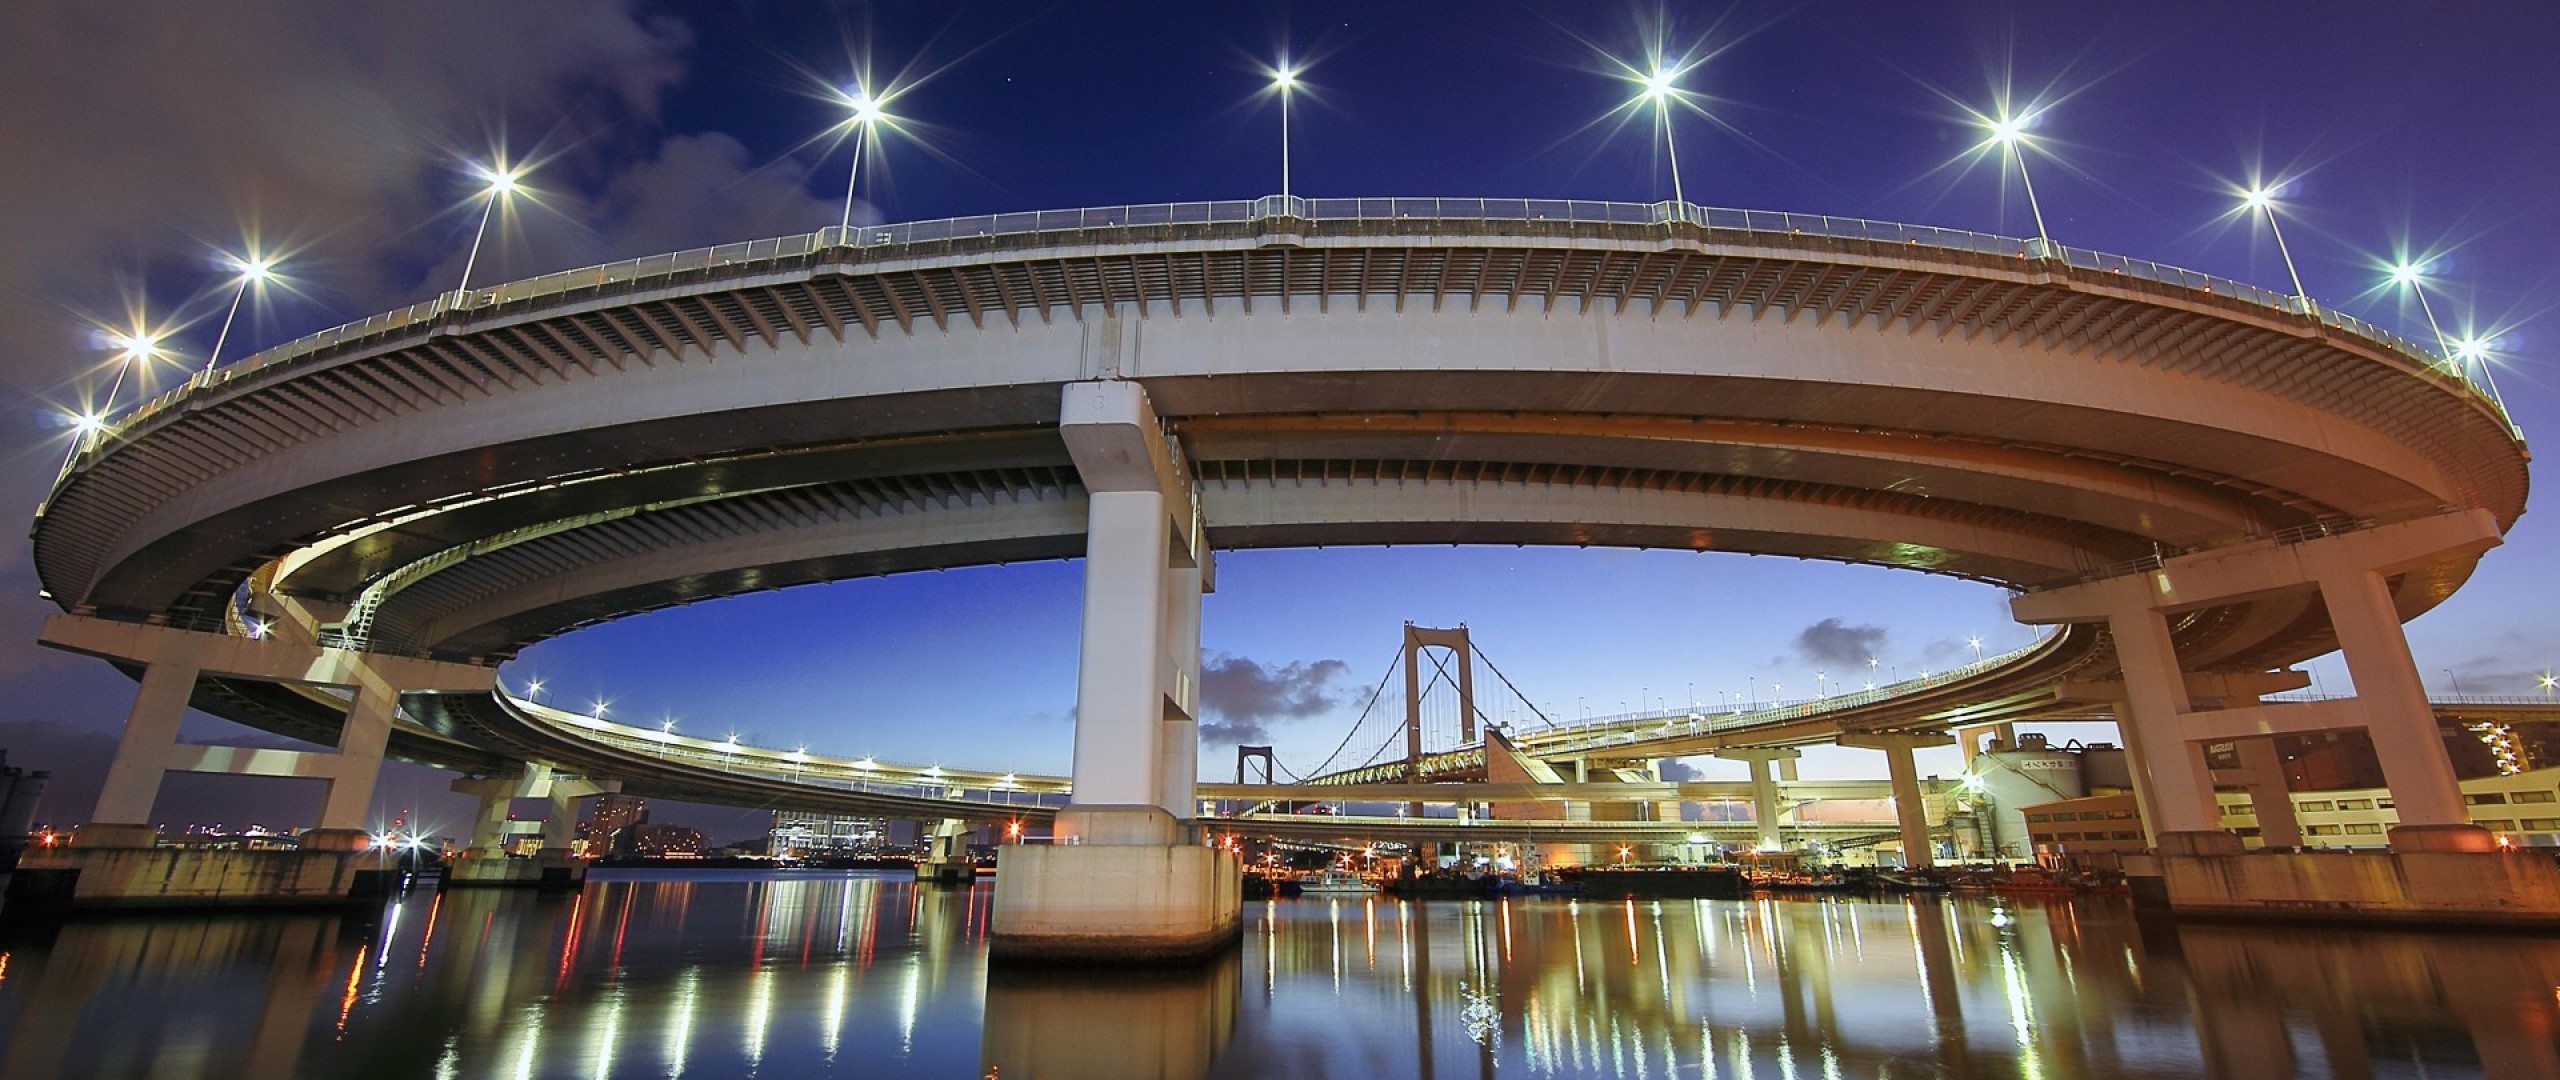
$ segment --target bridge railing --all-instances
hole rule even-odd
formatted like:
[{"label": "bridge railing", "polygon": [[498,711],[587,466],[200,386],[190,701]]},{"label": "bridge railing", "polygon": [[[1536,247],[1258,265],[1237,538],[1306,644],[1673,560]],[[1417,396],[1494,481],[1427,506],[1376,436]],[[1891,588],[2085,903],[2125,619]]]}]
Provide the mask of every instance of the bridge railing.
[{"label": "bridge railing", "polygon": [[565,736],[642,758],[743,777],[874,794],[966,801],[1025,808],[1053,807],[1062,801],[1063,778],[879,763],[873,759],[850,759],[762,747],[734,741],[713,741],[627,725],[552,707],[508,695],[504,703],[515,712]]},{"label": "bridge railing", "polygon": [[1427,220],[1649,225],[1684,223],[1715,232],[1803,235],[2058,261],[2069,266],[2203,291],[2320,321],[2333,328],[2383,345],[2439,372],[2507,416],[2492,387],[2474,377],[2466,365],[2355,317],[2259,286],[2161,263],[1989,233],[1830,215],[1711,207],[1665,201],[1639,204],[1584,200],[1456,198],[1315,198],[1271,196],[1257,199],[1167,203],[977,215],[875,226],[829,227],[806,233],[642,257],[457,292],[294,339],[204,373],[141,405],[88,441],[84,455],[172,407],[187,395],[316,352],[432,322],[449,311],[475,310],[593,289],[660,282],[732,267],[789,262],[836,249],[881,247],[971,238],[1147,227],[1271,221],[1350,222]]},{"label": "bridge railing", "polygon": [[2048,630],[2031,644],[1941,671],[1853,692],[1776,703],[1769,706],[1711,713],[1693,710],[1641,710],[1598,717],[1558,728],[1516,732],[1513,738],[1538,754],[1603,749],[1674,735],[1716,734],[1772,725],[1861,708],[1896,697],[1963,681],[2023,659],[2050,645],[2056,632]]}]

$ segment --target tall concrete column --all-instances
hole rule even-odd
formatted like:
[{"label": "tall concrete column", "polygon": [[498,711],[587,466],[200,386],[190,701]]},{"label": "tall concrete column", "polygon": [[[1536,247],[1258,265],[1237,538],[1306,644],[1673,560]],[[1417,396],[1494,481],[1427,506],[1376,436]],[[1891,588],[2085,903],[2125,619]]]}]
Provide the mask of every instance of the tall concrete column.
[{"label": "tall concrete column", "polygon": [[1919,784],[1913,752],[1918,748],[1951,745],[1955,740],[1948,736],[1911,734],[1879,735],[1845,735],[1837,740],[1840,746],[1879,750],[1885,752],[1901,842],[1904,849],[1906,866],[1914,870],[1934,866],[1934,853],[1929,837],[1925,800]]},{"label": "tall concrete column", "polygon": [[497,857],[503,855],[506,841],[506,828],[512,805],[512,785],[494,790],[482,790],[477,795],[477,807],[470,845],[473,854],[483,857]]},{"label": "tall concrete column", "polygon": [[1090,496],[1073,772],[1072,806],[1135,806],[1159,803],[1166,710],[1162,695],[1164,651],[1161,644],[1167,543],[1163,495],[1152,491],[1100,492]]},{"label": "tall concrete column", "polygon": [[318,826],[325,830],[362,830],[399,700],[400,689],[369,673],[357,686],[338,741],[336,759],[329,763],[328,793]]},{"label": "tall concrete column", "polygon": [[2127,708],[2118,720],[2145,816],[2144,825],[2153,849],[2231,850],[2236,839],[2222,830],[2210,774],[2199,747],[2185,738],[2180,720],[2191,708],[2185,677],[2176,658],[2173,641],[2161,614],[2146,607],[2112,614],[2107,620],[2123,672]]},{"label": "tall concrete column", "polygon": [[90,822],[105,825],[150,825],[150,817],[180,724],[200,671],[195,665],[171,660],[148,664]]},{"label": "tall concrete column", "polygon": [[1189,822],[1198,815],[1197,783],[1199,748],[1198,726],[1199,636],[1202,575],[1199,566],[1174,566],[1165,572],[1166,581],[1162,641],[1165,653],[1163,726],[1161,732],[1158,804],[1179,821]]},{"label": "tall concrete column", "polygon": [[[546,795],[546,814],[541,832],[542,838],[541,850],[544,854],[565,853],[571,848],[577,823],[576,804],[580,794],[572,789],[554,786]],[[591,857],[600,853],[590,852]]]},{"label": "tall concrete column", "polygon": [[2374,571],[2323,577],[2318,586],[2338,638],[2363,716],[2397,808],[2399,823],[2391,832],[2394,850],[2495,850],[2494,835],[2469,823],[2468,813],[2384,576]]},{"label": "tall concrete column", "polygon": [[1748,764],[1752,789],[1755,831],[1760,849],[1775,850],[1782,848],[1779,826],[1778,790],[1771,768],[1773,762],[1791,763],[1801,755],[1796,749],[1760,747],[1716,750],[1714,756],[1730,760],[1741,760]]},{"label": "tall concrete column", "polygon": [[2280,755],[2272,737],[2239,740],[2234,744],[2239,761],[2239,778],[2249,794],[2258,824],[2262,848],[2292,848],[2301,846],[2301,833]]}]

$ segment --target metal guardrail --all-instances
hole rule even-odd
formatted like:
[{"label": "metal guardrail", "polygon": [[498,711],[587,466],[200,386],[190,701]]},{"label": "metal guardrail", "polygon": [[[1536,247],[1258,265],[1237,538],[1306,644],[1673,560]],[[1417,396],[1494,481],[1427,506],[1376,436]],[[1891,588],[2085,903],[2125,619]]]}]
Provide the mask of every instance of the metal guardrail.
[{"label": "metal guardrail", "polygon": [[522,716],[552,729],[557,734],[642,758],[652,758],[740,777],[874,794],[967,801],[996,807],[1030,810],[1054,809],[1062,799],[1066,781],[1059,777],[881,763],[873,759],[851,759],[762,747],[733,741],[713,741],[620,724],[506,695],[505,705]]},{"label": "metal guardrail", "polygon": [[2077,268],[2203,291],[2298,316],[2382,345],[2451,378],[2515,429],[2493,388],[2474,378],[2464,365],[2356,317],[2270,289],[2162,263],[1989,233],[1817,214],[1707,207],[1667,201],[1641,204],[1578,200],[1446,198],[1310,198],[1269,196],[1258,199],[1170,203],[977,215],[878,226],[830,227],[808,233],[642,257],[438,296],[434,299],[314,333],[195,376],[91,436],[82,458],[195,393],[339,345],[437,321],[441,316],[611,286],[639,286],[734,267],[813,257],[827,252],[970,239],[1148,227],[1230,223],[1456,221],[1695,226],[1709,233],[1800,235],[2054,261]]},{"label": "metal guardrail", "polygon": [[1525,751],[1537,755],[1612,748],[1660,738],[1717,734],[1799,720],[1869,706],[1902,695],[1946,686],[2023,659],[2050,645],[2059,631],[2049,630],[2031,644],[1942,671],[1858,691],[1778,703],[1766,707],[1715,713],[1686,710],[1639,711],[1610,715],[1552,729],[1515,732],[1513,737]]}]

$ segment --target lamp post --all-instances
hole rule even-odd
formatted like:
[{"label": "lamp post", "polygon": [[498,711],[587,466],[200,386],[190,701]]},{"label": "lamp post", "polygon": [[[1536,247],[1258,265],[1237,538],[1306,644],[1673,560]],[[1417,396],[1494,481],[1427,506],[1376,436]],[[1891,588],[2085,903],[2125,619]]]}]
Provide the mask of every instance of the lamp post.
[{"label": "lamp post", "polygon": [[1281,102],[1281,193],[1285,205],[1292,196],[1291,170],[1290,123],[1294,90],[1298,84],[1298,71],[1284,59],[1272,72],[1272,86],[1279,91]]},{"label": "lamp post", "polygon": [[2039,256],[2049,255],[2050,240],[2027,164],[2025,151],[2031,144],[2025,130],[2033,115],[2012,117],[2004,110],[1999,117],[1987,123],[1991,139],[2001,145],[2005,153],[2015,157],[2036,229]]},{"label": "lamp post", "polygon": [[519,190],[522,171],[500,167],[495,168],[475,165],[475,169],[484,181],[482,195],[486,203],[456,291],[467,295],[469,281],[476,266],[476,259],[496,207]]},{"label": "lamp post", "polygon": [[883,101],[858,88],[843,95],[843,102],[849,113],[848,121],[854,128],[853,138],[854,146],[840,226],[839,243],[850,243],[850,219],[863,151],[875,123],[884,118]]},{"label": "lamp post", "polygon": [[1662,134],[1674,189],[1674,202],[1685,219],[1686,203],[1678,161],[1670,106],[1680,93],[1677,82],[1684,69],[1665,69],[1657,63],[1643,77],[1641,98],[1653,104],[1658,127]]},{"label": "lamp post", "polygon": [[2424,287],[2425,263],[2404,261],[2394,265],[2390,272],[2391,282],[2409,287],[2417,298],[2440,352],[2451,362],[2452,350],[2436,317]]},{"label": "lamp post", "polygon": [[254,285],[261,285],[271,276],[276,261],[256,256],[231,260],[237,275],[237,288],[204,369],[205,374],[209,376],[214,370],[246,293]]},{"label": "lamp post", "polygon": [[2275,212],[2274,191],[2261,187],[2254,187],[2243,193],[2244,206],[2260,213],[2268,223],[2293,285],[2299,312],[2308,313],[2311,309],[2311,304],[2281,230],[2279,220]]}]

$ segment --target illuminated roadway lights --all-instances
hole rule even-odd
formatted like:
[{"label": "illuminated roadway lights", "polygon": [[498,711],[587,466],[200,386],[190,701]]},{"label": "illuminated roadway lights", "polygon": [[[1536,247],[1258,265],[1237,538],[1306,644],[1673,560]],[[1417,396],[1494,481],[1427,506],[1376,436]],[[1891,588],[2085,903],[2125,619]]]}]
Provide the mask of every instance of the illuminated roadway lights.
[{"label": "illuminated roadway lights", "polygon": [[853,126],[854,148],[840,226],[840,241],[850,243],[850,219],[864,146],[870,136],[874,124],[886,118],[884,110],[885,100],[873,96],[858,86],[854,91],[842,95],[842,101],[849,113],[847,122]]},{"label": "illuminated roadway lights", "polygon": [[238,278],[234,295],[203,372],[209,376],[215,369],[245,295],[253,285],[263,285],[272,275],[276,261],[256,256],[231,260]]},{"label": "illuminated roadway lights", "polygon": [[2004,114],[1986,123],[1991,139],[2016,158],[2024,189],[2036,228],[2039,244],[2037,253],[2040,257],[2049,256],[2051,243],[2027,165],[2026,150],[2032,145],[2025,129],[2034,114],[2012,117]]},{"label": "illuminated roadway lights", "polygon": [[456,291],[468,295],[468,283],[476,265],[476,258],[495,210],[501,201],[510,197],[519,190],[522,171],[503,167],[493,168],[474,164],[473,168],[485,182],[481,193],[485,200],[484,211]]},{"label": "illuminated roadway lights", "polygon": [[2415,295],[2446,364],[2456,374],[2461,374],[2451,346],[2448,342],[2432,308],[2424,286],[2425,263],[2403,261],[2390,268],[2390,279],[2393,283],[2407,286]]},{"label": "illuminated roadway lights", "polygon": [[2497,401],[2503,409],[2503,398],[2495,382],[2490,352],[2495,340],[2476,337],[2467,337],[2453,341],[2451,346],[2453,359],[2458,363],[2475,365],[2480,373],[2482,384],[2488,391],[2492,399]]},{"label": "illuminated roadway lights", "polygon": [[2278,217],[2275,212],[2274,191],[2261,187],[2253,187],[2242,194],[2244,206],[2261,214],[2268,223],[2293,285],[2299,313],[2309,314],[2313,309],[2312,303],[2300,278],[2281,229]]}]

